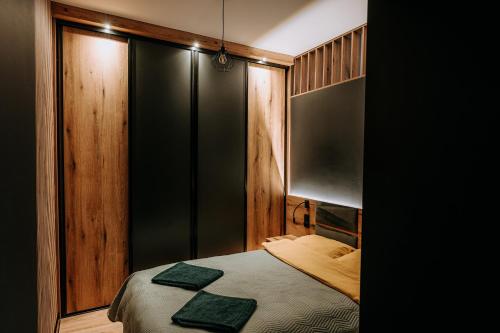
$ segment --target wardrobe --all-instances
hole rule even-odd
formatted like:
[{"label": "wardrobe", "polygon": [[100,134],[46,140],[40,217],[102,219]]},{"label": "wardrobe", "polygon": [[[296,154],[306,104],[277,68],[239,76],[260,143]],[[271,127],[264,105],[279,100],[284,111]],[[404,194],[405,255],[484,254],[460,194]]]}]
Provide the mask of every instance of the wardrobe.
[{"label": "wardrobe", "polygon": [[160,41],[130,35],[106,33],[86,26],[70,25],[59,22],[57,32],[58,59],[60,206],[61,307],[64,315],[108,305],[127,276],[132,272],[179,261],[240,252],[257,248],[265,238],[281,233],[284,219],[285,71],[282,67],[255,64],[244,58],[234,58],[230,72],[219,72],[212,65],[212,53]]}]

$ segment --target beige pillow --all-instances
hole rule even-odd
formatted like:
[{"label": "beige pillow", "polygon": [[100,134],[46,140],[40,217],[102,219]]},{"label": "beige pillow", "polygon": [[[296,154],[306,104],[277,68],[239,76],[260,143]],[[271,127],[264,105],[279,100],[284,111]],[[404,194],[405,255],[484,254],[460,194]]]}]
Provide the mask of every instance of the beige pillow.
[{"label": "beige pillow", "polygon": [[361,263],[361,249],[358,249],[344,256],[340,257],[336,259],[335,260],[348,270],[353,273],[358,275],[359,276],[360,275]]},{"label": "beige pillow", "polygon": [[308,248],[313,251],[323,254],[335,259],[348,254],[354,251],[355,249],[348,245],[338,241],[321,236],[317,235],[307,235],[296,239],[294,242],[296,242]]}]

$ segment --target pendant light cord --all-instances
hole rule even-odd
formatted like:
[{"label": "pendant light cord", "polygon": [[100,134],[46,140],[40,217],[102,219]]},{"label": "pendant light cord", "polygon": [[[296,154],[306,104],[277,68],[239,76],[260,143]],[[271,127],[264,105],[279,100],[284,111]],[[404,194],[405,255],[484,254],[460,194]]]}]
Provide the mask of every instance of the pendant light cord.
[{"label": "pendant light cord", "polygon": [[222,13],[222,46],[224,46],[224,32],[225,28],[224,24],[225,18],[224,20],[225,12],[225,0],[223,0]]}]

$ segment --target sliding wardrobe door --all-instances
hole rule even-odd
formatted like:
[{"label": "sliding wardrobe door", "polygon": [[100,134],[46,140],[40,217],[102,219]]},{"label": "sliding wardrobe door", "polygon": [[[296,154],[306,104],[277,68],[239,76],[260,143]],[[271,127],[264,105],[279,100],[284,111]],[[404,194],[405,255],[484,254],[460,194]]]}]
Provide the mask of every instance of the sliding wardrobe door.
[{"label": "sliding wardrobe door", "polygon": [[132,63],[131,116],[131,186],[132,266],[134,271],[191,258],[191,66],[191,51],[172,47],[158,42],[135,40],[132,44],[133,59]]},{"label": "sliding wardrobe door", "polygon": [[244,251],[245,217],[245,148],[246,126],[245,121],[246,99],[246,63],[239,60],[234,60],[234,66],[230,72],[219,72],[212,66],[211,56],[200,52],[199,56],[198,97],[198,177],[197,188],[198,192],[197,213],[197,250],[198,258]]},{"label": "sliding wardrobe door", "polygon": [[262,248],[262,243],[268,237],[276,236],[281,234],[284,221],[284,173],[285,125],[285,69],[256,64],[249,64],[248,71],[248,156],[247,197],[247,251]]},{"label": "sliding wardrobe door", "polygon": [[128,274],[128,44],[126,40],[109,35],[64,27],[62,33],[62,98],[63,102],[62,119],[64,204],[65,248],[65,271],[61,273],[65,278],[65,295],[63,311],[69,313],[109,305]]}]

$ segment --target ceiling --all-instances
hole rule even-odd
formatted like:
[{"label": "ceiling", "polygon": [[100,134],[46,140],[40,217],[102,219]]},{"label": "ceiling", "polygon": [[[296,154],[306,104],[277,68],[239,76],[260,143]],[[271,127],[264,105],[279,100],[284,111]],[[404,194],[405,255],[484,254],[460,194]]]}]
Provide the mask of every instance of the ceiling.
[{"label": "ceiling", "polygon": [[[225,39],[234,42],[259,48],[295,56],[308,50],[344,32],[366,23],[367,15],[367,0],[226,0],[226,33]],[[222,6],[222,0],[56,0],[59,2],[167,27],[212,37],[219,38],[221,34]]]}]

